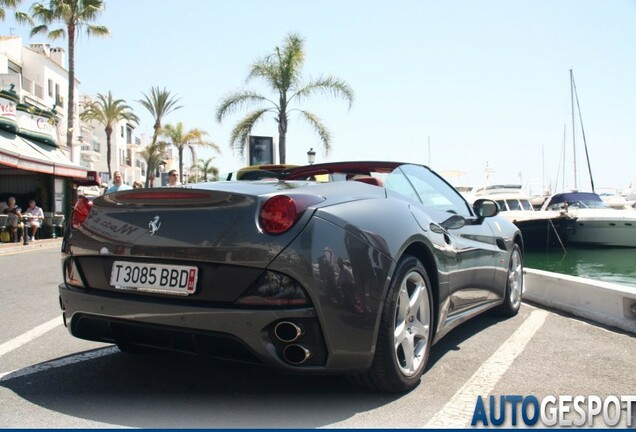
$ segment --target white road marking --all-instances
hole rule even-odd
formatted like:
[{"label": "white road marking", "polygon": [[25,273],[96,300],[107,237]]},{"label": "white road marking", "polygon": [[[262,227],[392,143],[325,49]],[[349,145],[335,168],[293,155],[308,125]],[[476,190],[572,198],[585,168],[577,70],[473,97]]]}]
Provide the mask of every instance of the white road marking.
[{"label": "white road marking", "polygon": [[59,325],[63,323],[61,316],[59,316],[53,319],[30,330],[23,334],[0,345],[0,357],[28,343],[51,330]]},{"label": "white road marking", "polygon": [[[0,372],[0,381],[6,380],[28,375],[50,369],[97,358],[119,352],[118,348],[111,346],[106,348],[78,354],[32,366],[8,372]],[[62,318],[59,316],[32,329],[23,334],[0,345],[0,357],[32,341],[62,324]]]},{"label": "white road marking", "polygon": [[524,349],[527,344],[544,323],[549,312],[535,309],[521,325],[502,345],[466,382],[435,416],[424,425],[424,429],[445,428],[469,428],[478,395],[484,397],[489,395],[516,358]]},{"label": "white road marking", "polygon": [[0,382],[7,380],[29,375],[46,370],[90,360],[120,352],[116,346],[110,346],[108,347],[99,349],[83,353],[77,354],[64,358],[47,362],[13,371],[0,373]]}]

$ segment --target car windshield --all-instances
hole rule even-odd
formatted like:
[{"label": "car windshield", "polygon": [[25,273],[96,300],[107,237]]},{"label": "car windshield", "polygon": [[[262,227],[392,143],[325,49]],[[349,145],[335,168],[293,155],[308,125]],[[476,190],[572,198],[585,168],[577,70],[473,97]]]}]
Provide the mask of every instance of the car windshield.
[{"label": "car windshield", "polygon": [[461,215],[465,217],[473,216],[467,203],[460,194],[442,179],[429,170],[421,166],[411,165],[402,165],[389,174],[385,180],[385,186],[390,193],[397,193],[406,197],[411,200],[418,202],[428,209]]}]

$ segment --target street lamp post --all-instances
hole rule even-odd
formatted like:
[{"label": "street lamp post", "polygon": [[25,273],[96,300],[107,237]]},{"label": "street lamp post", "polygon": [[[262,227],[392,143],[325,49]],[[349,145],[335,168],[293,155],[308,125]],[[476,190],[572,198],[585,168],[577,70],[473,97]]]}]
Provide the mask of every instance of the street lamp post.
[{"label": "street lamp post", "polygon": [[315,156],[316,154],[314,150],[313,152],[313,148],[310,148],[310,149],[307,153],[308,162],[311,166],[315,161]]}]

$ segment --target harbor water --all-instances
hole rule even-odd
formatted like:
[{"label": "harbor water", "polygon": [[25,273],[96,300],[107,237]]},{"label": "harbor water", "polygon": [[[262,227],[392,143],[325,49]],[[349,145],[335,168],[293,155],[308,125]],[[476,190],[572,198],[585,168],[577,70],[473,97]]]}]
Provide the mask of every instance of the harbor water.
[{"label": "harbor water", "polygon": [[551,249],[547,251],[538,251],[534,250],[526,251],[524,259],[525,268],[530,268],[586,278],[624,285],[636,289],[636,248],[594,248],[574,247],[570,245],[565,252],[560,249]]}]

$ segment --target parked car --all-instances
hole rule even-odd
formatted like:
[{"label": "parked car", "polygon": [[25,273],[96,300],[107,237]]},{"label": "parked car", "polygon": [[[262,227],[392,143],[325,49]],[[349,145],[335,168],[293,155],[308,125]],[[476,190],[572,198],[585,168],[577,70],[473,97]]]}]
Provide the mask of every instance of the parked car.
[{"label": "parked car", "polygon": [[[425,166],[392,162],[341,162],[292,168],[279,180],[202,183],[183,188],[128,190],[78,202],[63,244],[63,283],[58,287],[64,320],[71,334],[80,338],[117,344],[121,351],[156,353],[156,349],[210,355],[235,360],[258,362],[285,372],[347,374],[362,384],[381,391],[402,392],[416,387],[425,368],[431,345],[461,323],[491,308],[511,317],[519,311],[523,288],[522,237],[515,225],[497,216],[498,208],[494,200],[477,200],[472,206],[451,186]],[[329,177],[331,182],[312,181],[318,176]]]}]

